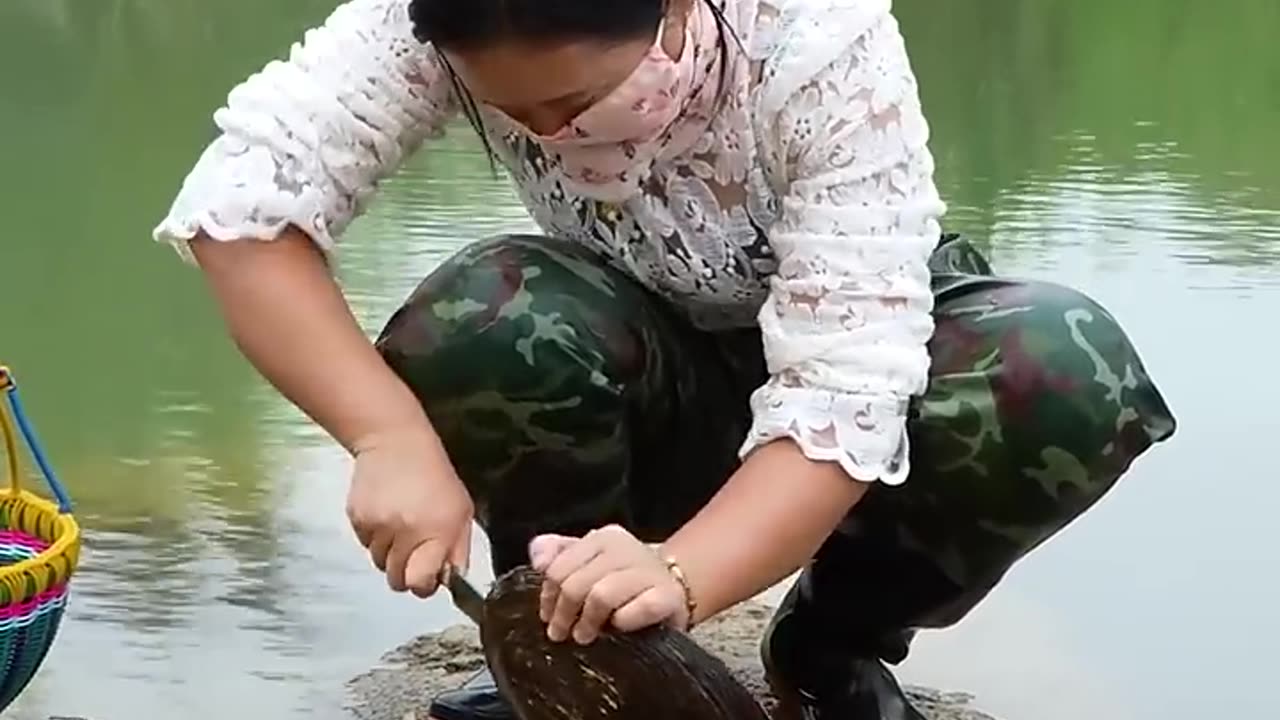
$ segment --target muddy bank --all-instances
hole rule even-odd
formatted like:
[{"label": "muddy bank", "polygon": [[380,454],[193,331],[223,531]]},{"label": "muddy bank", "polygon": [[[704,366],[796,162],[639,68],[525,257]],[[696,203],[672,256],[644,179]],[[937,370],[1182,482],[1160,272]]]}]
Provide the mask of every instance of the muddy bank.
[{"label": "muddy bank", "polygon": [[[441,690],[457,686],[484,665],[477,634],[472,626],[455,626],[436,634],[424,635],[387,654],[378,667],[353,679],[348,686],[351,699],[348,710],[353,720],[425,720],[430,699]],[[722,658],[744,684],[756,694],[767,708],[773,707],[758,659],[758,641],[771,615],[771,609],[762,603],[747,603],[698,628],[694,634],[699,643]],[[910,692],[918,707],[932,720],[993,720],[970,706],[970,696],[911,687]]]}]

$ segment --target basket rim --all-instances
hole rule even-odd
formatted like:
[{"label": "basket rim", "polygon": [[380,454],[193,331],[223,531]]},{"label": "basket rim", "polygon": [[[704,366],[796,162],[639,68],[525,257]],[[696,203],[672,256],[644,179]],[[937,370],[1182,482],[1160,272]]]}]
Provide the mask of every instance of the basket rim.
[{"label": "basket rim", "polygon": [[[68,582],[78,567],[78,551],[81,541],[81,529],[72,514],[61,512],[56,504],[27,490],[2,489],[0,493],[0,501],[9,501],[27,505],[39,512],[52,518],[56,536],[46,549],[31,557],[10,565],[0,567],[0,584],[12,577],[22,575],[47,564],[55,558],[68,557],[66,576],[45,584],[39,573],[31,573],[37,580],[35,596],[58,584]],[[22,601],[27,599],[14,597],[11,601]]]}]

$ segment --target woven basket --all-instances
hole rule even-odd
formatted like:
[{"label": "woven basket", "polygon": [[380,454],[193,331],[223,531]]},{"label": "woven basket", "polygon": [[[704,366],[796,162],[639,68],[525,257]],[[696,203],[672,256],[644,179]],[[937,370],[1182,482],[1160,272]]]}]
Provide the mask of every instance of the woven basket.
[{"label": "woven basket", "polygon": [[[77,567],[81,543],[80,530],[71,513],[70,501],[47,460],[25,415],[12,374],[0,365],[0,391],[4,396],[0,409],[0,425],[9,482],[7,489],[0,491],[0,711],[6,709],[25,689],[43,662],[56,636],[67,602],[68,584]],[[56,501],[52,502],[23,489],[19,460],[19,434],[36,463]]]}]

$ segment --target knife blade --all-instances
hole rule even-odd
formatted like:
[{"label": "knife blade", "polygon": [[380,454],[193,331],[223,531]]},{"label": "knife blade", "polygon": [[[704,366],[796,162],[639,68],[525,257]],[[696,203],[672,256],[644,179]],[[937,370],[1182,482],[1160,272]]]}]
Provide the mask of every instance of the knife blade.
[{"label": "knife blade", "polygon": [[442,570],[441,584],[447,588],[456,607],[479,627],[482,623],[485,597],[465,578],[463,574],[451,565],[446,565]]}]

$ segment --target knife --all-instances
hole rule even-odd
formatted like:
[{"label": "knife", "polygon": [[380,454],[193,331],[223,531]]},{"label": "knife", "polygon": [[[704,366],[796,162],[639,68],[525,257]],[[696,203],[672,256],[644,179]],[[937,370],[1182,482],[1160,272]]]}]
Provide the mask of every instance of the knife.
[{"label": "knife", "polygon": [[441,571],[441,584],[448,589],[454,604],[457,608],[478,626],[482,625],[485,600],[478,590],[452,565],[446,564]]}]

